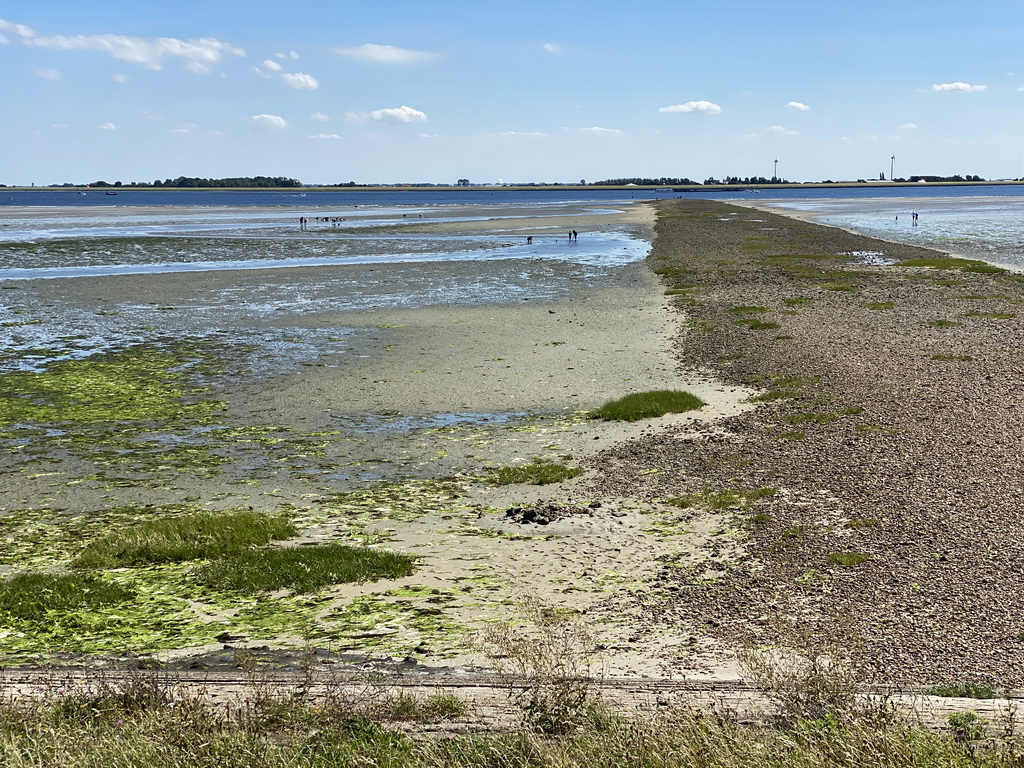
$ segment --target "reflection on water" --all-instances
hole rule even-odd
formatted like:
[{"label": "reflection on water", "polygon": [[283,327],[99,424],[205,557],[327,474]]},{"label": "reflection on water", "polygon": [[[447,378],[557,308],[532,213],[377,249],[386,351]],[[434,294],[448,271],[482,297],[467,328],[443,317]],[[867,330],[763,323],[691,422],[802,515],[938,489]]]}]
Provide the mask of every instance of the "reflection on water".
[{"label": "reflection on water", "polygon": [[[1019,270],[1024,270],[1024,201],[1008,198],[968,198],[922,199],[896,199],[802,201],[771,204],[775,207],[811,213],[816,221],[852,230],[874,237],[937,249]],[[911,217],[915,211],[918,215],[916,221]]]}]

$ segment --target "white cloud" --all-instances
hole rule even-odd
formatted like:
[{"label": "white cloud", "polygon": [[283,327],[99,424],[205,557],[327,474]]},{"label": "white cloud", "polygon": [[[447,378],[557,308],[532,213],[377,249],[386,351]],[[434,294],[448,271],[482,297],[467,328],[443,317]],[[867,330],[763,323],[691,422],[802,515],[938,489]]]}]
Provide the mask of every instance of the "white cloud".
[{"label": "white cloud", "polygon": [[543,48],[547,53],[556,54],[560,53],[564,50],[561,45],[554,43],[544,43]]},{"label": "white cloud", "polygon": [[51,81],[63,80],[64,74],[58,70],[45,68],[43,69],[35,69],[33,70],[36,75],[43,79]]},{"label": "white cloud", "polygon": [[623,131],[616,129],[610,129],[609,128],[595,127],[577,129],[582,133],[600,137],[604,137],[619,136],[623,134]]},{"label": "white cloud", "polygon": [[767,129],[767,133],[775,135],[779,135],[794,136],[799,134],[796,131],[790,130],[778,125],[773,125],[775,126],[771,126]]},{"label": "white cloud", "polygon": [[283,68],[281,64],[273,60],[270,59],[262,61],[262,65],[265,69],[277,72],[281,71]]},{"label": "white cloud", "polygon": [[282,80],[290,87],[294,89],[317,90],[319,86],[318,80],[312,76],[304,73],[285,73],[281,75]]},{"label": "white cloud", "polygon": [[397,108],[388,108],[376,110],[369,112],[346,112],[345,118],[351,121],[362,121],[371,120],[393,124],[402,124],[427,121],[427,115],[423,112],[407,106],[402,106]]},{"label": "white cloud", "polygon": [[415,64],[427,62],[439,56],[435,53],[400,48],[390,45],[366,44],[356,47],[338,47],[330,49],[335,53],[377,63],[394,64]]},{"label": "white cloud", "polygon": [[124,83],[130,80],[128,76],[121,73],[113,73],[110,77],[111,80],[118,83]]},{"label": "white cloud", "polygon": [[245,56],[244,50],[214,38],[183,40],[175,38],[147,38],[110,34],[64,36],[38,36],[34,30],[28,27],[0,20],[0,30],[14,33],[23,45],[60,50],[94,50],[106,53],[119,60],[140,65],[152,70],[161,70],[164,58],[177,58],[183,60],[187,69],[200,74],[209,73],[214,65],[219,64],[225,54]]},{"label": "white cloud", "polygon": [[189,134],[193,133],[197,130],[199,126],[193,123],[187,123],[179,128],[170,130],[170,133],[175,134]]},{"label": "white cloud", "polygon": [[149,111],[144,111],[135,115],[139,119],[159,122],[167,119],[165,115]]},{"label": "white cloud", "polygon": [[974,85],[958,81],[951,83],[942,83],[932,85],[931,90],[934,92],[949,92],[953,91],[972,92],[981,92],[987,89],[988,85]]},{"label": "white cloud", "polygon": [[786,104],[786,108],[791,109],[798,111],[810,111],[811,107],[803,103],[794,101],[791,101]]},{"label": "white cloud", "polygon": [[106,131],[113,131],[117,130],[116,124],[110,122],[103,124],[97,126],[98,129]]},{"label": "white cloud", "polygon": [[330,116],[324,113],[316,112],[309,116],[311,120],[322,122],[330,121]]},{"label": "white cloud", "polygon": [[292,51],[287,54],[279,52],[275,54],[276,58],[283,59],[299,60],[299,55],[296,51]]},{"label": "white cloud", "polygon": [[70,127],[70,125],[68,124],[62,123],[58,123],[56,124],[52,124],[51,127],[57,129],[65,129]]},{"label": "white cloud", "polygon": [[309,135],[306,137],[310,139],[321,140],[341,140],[343,137],[335,133],[327,134],[317,134]]},{"label": "white cloud", "polygon": [[254,127],[265,130],[278,130],[286,128],[288,124],[283,117],[275,115],[263,113],[250,117],[251,121]]},{"label": "white cloud", "polygon": [[917,125],[913,123],[907,123],[899,126],[899,130],[915,130],[917,127]]},{"label": "white cloud", "polygon": [[1024,92],[1024,86],[1022,86],[1015,89],[1019,92]]},{"label": "white cloud", "polygon": [[723,111],[720,106],[712,102],[704,100],[699,100],[659,108],[659,112],[666,113],[681,113],[702,112],[708,114],[719,114]]}]

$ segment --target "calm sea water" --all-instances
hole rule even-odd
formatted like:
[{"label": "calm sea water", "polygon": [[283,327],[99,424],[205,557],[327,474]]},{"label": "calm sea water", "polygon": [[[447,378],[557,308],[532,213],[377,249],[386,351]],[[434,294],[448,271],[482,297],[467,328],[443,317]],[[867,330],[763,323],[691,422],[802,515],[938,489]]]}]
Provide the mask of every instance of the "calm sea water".
[{"label": "calm sea water", "polygon": [[[965,257],[979,259],[1015,270],[1024,270],[1024,197],[1000,196],[933,198],[916,197],[897,200],[878,198],[862,200],[827,200],[771,202],[772,207],[810,213],[816,221],[848,229],[879,238],[937,249]],[[918,215],[916,223],[912,216],[915,211]]]}]

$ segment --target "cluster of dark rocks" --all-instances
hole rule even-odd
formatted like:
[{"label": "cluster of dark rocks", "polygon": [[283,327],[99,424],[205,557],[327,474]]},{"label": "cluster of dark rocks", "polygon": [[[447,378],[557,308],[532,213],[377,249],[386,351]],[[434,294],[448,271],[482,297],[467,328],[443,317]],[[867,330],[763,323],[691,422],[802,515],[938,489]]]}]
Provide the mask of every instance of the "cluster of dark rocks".
[{"label": "cluster of dark rocks", "polygon": [[594,517],[596,510],[601,509],[602,505],[599,501],[592,502],[586,506],[542,500],[539,500],[533,504],[526,506],[515,506],[505,510],[505,518],[520,524],[530,524],[545,525],[568,518],[577,517]]}]

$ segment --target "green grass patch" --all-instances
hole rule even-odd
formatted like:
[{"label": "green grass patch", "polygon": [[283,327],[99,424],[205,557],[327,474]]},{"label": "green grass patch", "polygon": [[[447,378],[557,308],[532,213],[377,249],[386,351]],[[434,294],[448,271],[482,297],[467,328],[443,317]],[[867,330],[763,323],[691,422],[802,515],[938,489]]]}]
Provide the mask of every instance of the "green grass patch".
[{"label": "green grass patch", "polygon": [[0,581],[0,616],[23,620],[38,621],[55,612],[64,612],[120,604],[135,597],[135,591],[125,586],[112,583],[94,574],[23,573]]},{"label": "green grass patch", "polygon": [[713,511],[736,510],[748,510],[761,499],[773,497],[776,493],[776,489],[772,487],[759,487],[757,488],[732,488],[714,489],[706,488],[700,491],[680,496],[665,499],[666,504],[682,508],[689,508],[698,507]]},{"label": "green grass patch", "polygon": [[909,267],[920,267],[947,270],[956,270],[975,273],[1006,273],[1006,269],[992,265],[980,260],[951,257],[930,257],[910,259],[898,262],[896,266]]},{"label": "green grass patch", "polygon": [[946,361],[969,362],[974,360],[973,356],[965,355],[943,354],[933,354],[930,359],[938,361]]},{"label": "green grass patch", "polygon": [[536,458],[530,463],[517,466],[502,467],[497,469],[487,477],[488,482],[497,485],[525,484],[536,485],[543,485],[556,483],[579,476],[583,473],[582,469],[565,465],[549,459]]},{"label": "green grass patch", "polygon": [[936,319],[934,320],[929,320],[926,324],[931,327],[938,328],[954,327],[963,325],[960,322],[943,319]]},{"label": "green grass patch", "polygon": [[863,563],[871,559],[868,555],[856,552],[848,552],[844,553],[832,553],[827,556],[829,562],[846,567],[854,567]]},{"label": "green grass patch", "polygon": [[872,302],[865,305],[869,310],[879,311],[890,310],[895,308],[896,304],[892,302]]},{"label": "green grass patch", "polygon": [[924,694],[933,696],[957,698],[994,699],[999,697],[998,692],[991,686],[987,684],[969,681],[965,682],[947,682],[932,687],[926,690]]},{"label": "green grass patch", "polygon": [[785,306],[790,307],[795,307],[804,306],[813,303],[814,299],[809,297],[804,297],[792,297],[784,299]]},{"label": "green grass patch", "polygon": [[229,514],[198,513],[142,522],[111,534],[89,543],[71,565],[78,568],[108,568],[178,562],[219,557],[251,547],[294,536],[296,532],[295,524],[283,517],[276,517],[254,512],[243,511]]},{"label": "green grass patch", "polygon": [[313,592],[329,585],[343,583],[360,583],[385,579],[396,579],[411,575],[414,569],[415,558],[407,555],[339,544],[324,544],[315,546],[272,549],[247,550],[210,563],[197,570],[196,577],[199,582],[211,587],[242,592],[250,594],[288,589],[298,593]]},{"label": "green grass patch", "polygon": [[661,416],[670,413],[685,412],[702,408],[706,403],[691,393],[679,390],[657,390],[639,393],[635,393],[609,402],[589,413],[590,418],[612,421],[634,421]]}]

